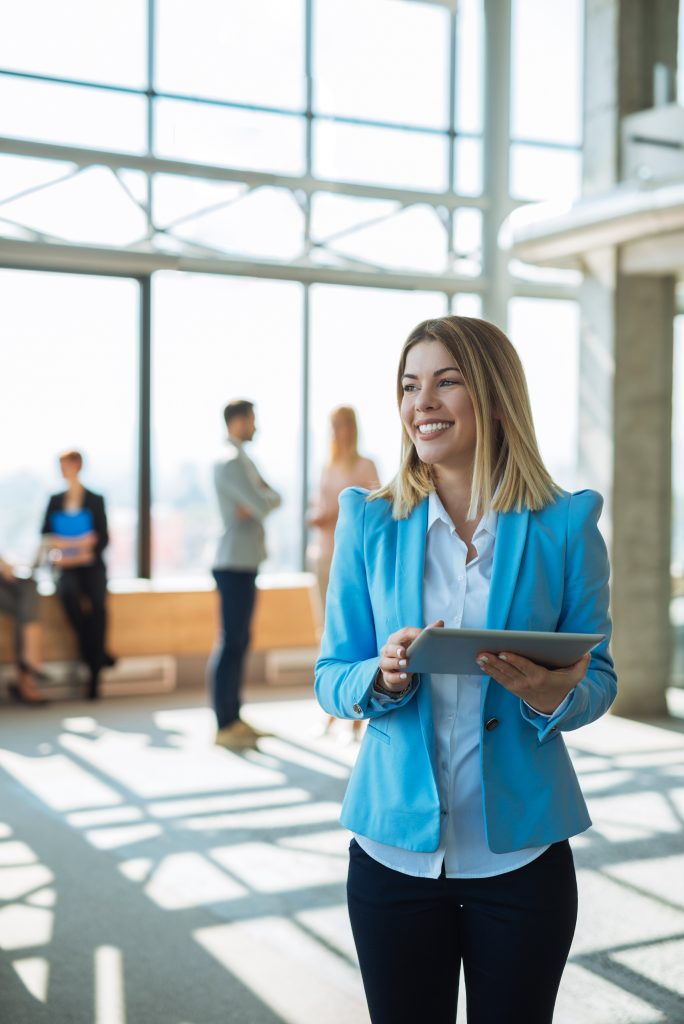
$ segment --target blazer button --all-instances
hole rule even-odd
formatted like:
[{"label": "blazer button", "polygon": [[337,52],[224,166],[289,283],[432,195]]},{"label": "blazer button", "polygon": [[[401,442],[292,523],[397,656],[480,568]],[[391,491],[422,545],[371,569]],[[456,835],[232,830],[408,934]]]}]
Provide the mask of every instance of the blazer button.
[{"label": "blazer button", "polygon": [[357,703],[356,702],[353,706],[353,710],[355,714],[359,715],[363,715],[363,710],[361,706]]},{"label": "blazer button", "polygon": [[498,719],[494,717],[492,717],[485,722],[485,731],[492,731],[497,728],[500,723]]}]

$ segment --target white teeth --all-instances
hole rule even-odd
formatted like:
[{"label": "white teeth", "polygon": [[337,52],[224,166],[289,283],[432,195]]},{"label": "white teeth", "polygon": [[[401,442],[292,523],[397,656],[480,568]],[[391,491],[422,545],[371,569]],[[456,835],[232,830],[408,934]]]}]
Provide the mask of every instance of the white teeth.
[{"label": "white teeth", "polygon": [[433,433],[439,430],[446,429],[452,424],[449,423],[432,423],[428,424],[423,424],[419,425],[418,429],[421,434]]}]

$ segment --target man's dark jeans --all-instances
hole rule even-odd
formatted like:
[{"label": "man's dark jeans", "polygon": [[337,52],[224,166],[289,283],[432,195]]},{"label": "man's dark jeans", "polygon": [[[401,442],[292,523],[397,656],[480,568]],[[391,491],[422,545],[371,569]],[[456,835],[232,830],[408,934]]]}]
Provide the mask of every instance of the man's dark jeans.
[{"label": "man's dark jeans", "polygon": [[219,730],[230,725],[239,718],[243,668],[245,656],[249,645],[251,620],[254,608],[256,571],[214,570],[213,574],[220,594],[221,618],[221,633],[218,644],[210,663],[210,678],[213,704]]}]

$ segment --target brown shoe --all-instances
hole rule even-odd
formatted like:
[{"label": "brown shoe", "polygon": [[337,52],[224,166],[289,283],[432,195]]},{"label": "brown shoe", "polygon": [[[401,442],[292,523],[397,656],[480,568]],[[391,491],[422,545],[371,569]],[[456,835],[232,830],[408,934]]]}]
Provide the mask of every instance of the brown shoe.
[{"label": "brown shoe", "polygon": [[239,719],[218,731],[214,743],[227,749],[238,750],[256,748],[256,740],[271,734],[259,731],[240,719]]}]

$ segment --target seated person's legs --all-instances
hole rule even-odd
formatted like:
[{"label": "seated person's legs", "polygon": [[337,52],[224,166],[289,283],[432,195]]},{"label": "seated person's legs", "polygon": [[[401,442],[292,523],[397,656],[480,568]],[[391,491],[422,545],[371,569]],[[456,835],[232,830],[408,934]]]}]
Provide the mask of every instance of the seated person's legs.
[{"label": "seated person's legs", "polygon": [[33,580],[14,577],[9,566],[0,577],[0,609],[11,616],[15,623],[15,645],[16,657],[19,673],[19,686],[10,690],[14,696],[26,702],[35,703],[40,701],[40,693],[36,684],[36,678],[41,678],[42,648],[42,628],[38,618],[38,598],[37,589]]}]

